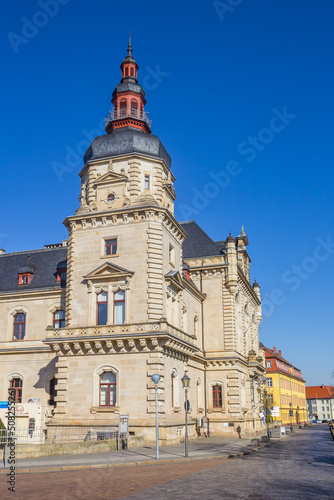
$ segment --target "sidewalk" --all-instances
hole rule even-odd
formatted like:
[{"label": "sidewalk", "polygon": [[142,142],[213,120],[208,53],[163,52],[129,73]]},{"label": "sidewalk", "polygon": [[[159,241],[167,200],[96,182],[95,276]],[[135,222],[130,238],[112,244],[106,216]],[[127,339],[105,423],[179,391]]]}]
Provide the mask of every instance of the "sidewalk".
[{"label": "sidewalk", "polygon": [[[159,452],[160,458],[156,461],[156,452],[155,447],[146,446],[124,450],[93,454],[51,456],[25,459],[20,459],[16,461],[16,472],[32,472],[61,471],[79,469],[104,468],[119,466],[124,466],[145,465],[154,463],[214,459],[229,458],[249,453],[254,451],[251,446],[251,438],[242,439],[226,438],[204,438],[196,441],[189,442],[189,449],[188,458],[185,458],[185,449],[184,444],[160,447]],[[3,463],[0,474],[8,473],[8,469],[3,469]],[[272,442],[277,441],[274,438]],[[268,445],[264,444],[261,447]]]}]

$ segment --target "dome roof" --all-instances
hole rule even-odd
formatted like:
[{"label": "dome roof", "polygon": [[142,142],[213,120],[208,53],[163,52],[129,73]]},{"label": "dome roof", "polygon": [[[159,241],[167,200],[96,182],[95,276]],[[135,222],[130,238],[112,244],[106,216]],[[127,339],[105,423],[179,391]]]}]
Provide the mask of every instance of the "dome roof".
[{"label": "dome roof", "polygon": [[84,162],[97,159],[108,158],[115,156],[119,156],[131,153],[137,153],[161,159],[169,169],[171,165],[171,159],[157,136],[150,134],[143,133],[142,131],[133,129],[127,127],[122,129],[113,131],[113,133],[97,137],[93,140],[90,146],[87,150],[84,156]]}]

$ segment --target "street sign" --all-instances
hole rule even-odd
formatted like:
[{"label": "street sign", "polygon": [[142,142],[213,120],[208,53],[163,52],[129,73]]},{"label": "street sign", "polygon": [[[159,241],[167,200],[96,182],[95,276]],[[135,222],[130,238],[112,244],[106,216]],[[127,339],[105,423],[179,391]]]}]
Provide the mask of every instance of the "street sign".
[{"label": "street sign", "polygon": [[0,401],[0,410],[1,408],[8,409],[8,401]]}]

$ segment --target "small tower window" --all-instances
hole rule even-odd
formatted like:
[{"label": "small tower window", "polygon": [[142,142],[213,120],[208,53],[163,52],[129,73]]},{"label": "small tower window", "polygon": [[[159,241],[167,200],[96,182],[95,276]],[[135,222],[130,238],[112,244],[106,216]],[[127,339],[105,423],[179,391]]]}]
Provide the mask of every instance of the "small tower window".
[{"label": "small tower window", "polygon": [[123,99],[123,100],[120,101],[120,117],[125,117],[127,114],[127,101]]},{"label": "small tower window", "polygon": [[56,328],[64,328],[65,326],[65,311],[63,310],[58,310],[54,312],[53,317],[53,327]]},{"label": "small tower window", "polygon": [[148,190],[150,189],[150,177],[149,175],[145,175],[144,180],[144,188]]},{"label": "small tower window", "polygon": [[134,68],[131,68],[130,71],[130,75],[134,77]]},{"label": "small tower window", "polygon": [[125,67],[125,76],[128,76],[129,74],[129,68],[127,67]]},{"label": "small tower window", "polygon": [[115,199],[115,195],[111,193],[109,195],[108,193],[107,201],[110,203],[114,201]]},{"label": "small tower window", "polygon": [[134,117],[138,117],[138,104],[137,102],[132,100],[131,103],[131,116]]}]

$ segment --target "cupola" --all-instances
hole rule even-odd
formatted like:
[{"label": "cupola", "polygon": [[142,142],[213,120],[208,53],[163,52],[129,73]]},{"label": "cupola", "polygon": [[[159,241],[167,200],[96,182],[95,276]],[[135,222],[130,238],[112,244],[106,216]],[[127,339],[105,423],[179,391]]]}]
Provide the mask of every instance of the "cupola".
[{"label": "cupola", "polygon": [[146,95],[142,87],[138,84],[137,77],[138,66],[132,55],[132,50],[131,35],[129,35],[128,54],[123,61],[120,67],[122,72],[121,82],[115,88],[112,99],[113,109],[109,114],[106,120],[106,133],[110,134],[115,131],[126,128],[136,129],[148,134],[151,134],[151,122],[148,118],[147,113],[144,109],[146,102],[145,97]]}]

